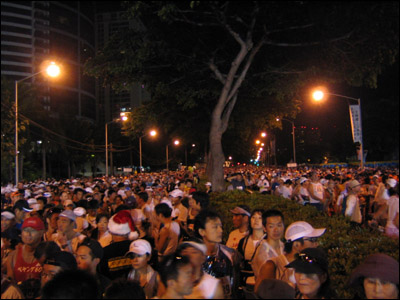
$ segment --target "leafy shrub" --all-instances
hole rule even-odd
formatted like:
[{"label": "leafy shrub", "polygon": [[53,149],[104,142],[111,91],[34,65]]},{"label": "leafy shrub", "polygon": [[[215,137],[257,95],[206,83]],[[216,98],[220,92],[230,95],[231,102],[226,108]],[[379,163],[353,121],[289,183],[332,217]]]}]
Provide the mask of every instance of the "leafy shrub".
[{"label": "leafy shrub", "polygon": [[383,235],[381,232],[367,228],[355,228],[348,219],[342,216],[336,216],[330,217],[317,211],[314,207],[308,206],[302,206],[284,198],[268,195],[262,195],[258,193],[249,194],[242,191],[232,191],[223,193],[211,193],[210,207],[216,210],[221,216],[224,227],[224,241],[227,240],[229,233],[233,229],[231,209],[240,204],[247,204],[252,210],[256,208],[269,209],[278,209],[285,215],[285,227],[296,221],[306,221],[316,228],[327,228],[326,232],[320,239],[320,246],[327,251],[329,259],[329,271],[331,279],[331,286],[336,292],[339,298],[344,298],[346,299],[355,297],[355,290],[348,288],[346,285],[352,271],[369,255],[375,253],[384,253],[399,260],[399,241],[393,240]]}]

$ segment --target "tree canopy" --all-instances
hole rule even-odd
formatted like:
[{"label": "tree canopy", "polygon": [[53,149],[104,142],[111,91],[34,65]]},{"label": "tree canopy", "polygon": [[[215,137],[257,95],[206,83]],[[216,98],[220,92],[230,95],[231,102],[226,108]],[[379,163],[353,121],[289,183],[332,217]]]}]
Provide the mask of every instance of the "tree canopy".
[{"label": "tree canopy", "polygon": [[[328,84],[334,82],[345,82],[351,85],[376,87],[377,77],[385,65],[394,63],[398,54],[398,2],[360,2],[258,1],[194,1],[190,2],[172,1],[163,2],[155,1],[126,1],[124,5],[128,16],[135,25],[130,29],[116,34],[86,65],[87,74],[101,78],[117,90],[127,89],[134,82],[142,82],[151,94],[150,112],[163,124],[170,124],[171,129],[177,128],[184,117],[183,129],[191,128],[200,130],[196,134],[204,136],[208,134],[210,155],[208,160],[209,174],[216,190],[223,186],[222,163],[225,159],[222,144],[222,136],[232,124],[230,119],[237,102],[248,103],[237,117],[244,124],[254,122],[268,126],[273,115],[294,117],[298,111],[299,97],[306,87],[317,84]],[[206,126],[194,123],[192,117],[197,114],[200,123],[204,122]],[[259,114],[250,115],[255,109]]]}]

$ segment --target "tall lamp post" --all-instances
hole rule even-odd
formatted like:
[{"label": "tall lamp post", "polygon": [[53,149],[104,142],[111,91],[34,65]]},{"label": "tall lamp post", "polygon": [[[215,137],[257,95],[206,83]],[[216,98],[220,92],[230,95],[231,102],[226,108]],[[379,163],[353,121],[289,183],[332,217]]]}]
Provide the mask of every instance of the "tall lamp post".
[{"label": "tall lamp post", "polygon": [[355,143],[358,142],[360,143],[360,166],[362,170],[364,167],[364,152],[363,141],[362,128],[361,105],[361,98],[355,98],[337,94],[329,93],[324,90],[320,90],[318,89],[313,92],[312,96],[315,101],[320,101],[324,98],[325,94],[343,98],[357,101],[357,105],[349,105],[350,111],[349,110],[352,128],[353,140]]},{"label": "tall lamp post", "polygon": [[55,62],[51,62],[47,67],[39,72],[33,74],[22,79],[18,80],[15,81],[15,177],[16,185],[18,184],[19,180],[19,161],[18,140],[18,84],[39,74],[46,72],[46,74],[50,77],[57,77],[60,73],[60,68]]},{"label": "tall lamp post", "polygon": [[282,118],[277,117],[276,120],[277,121],[284,120],[290,122],[292,126],[292,135],[293,143],[292,141],[293,147],[293,162],[296,163],[296,157],[295,140],[295,128],[294,121],[288,120],[290,119]]},{"label": "tall lamp post", "polygon": [[110,121],[105,124],[105,138],[106,160],[106,174],[107,178],[109,174],[108,161],[108,124],[110,124],[114,122],[122,121],[124,122],[128,120],[128,117],[124,114],[126,113],[121,113],[121,118],[119,119],[115,119]]},{"label": "tall lamp post", "polygon": [[[166,148],[166,165],[167,171],[169,171],[169,167],[168,148],[169,145],[167,143]],[[176,140],[172,143],[176,146],[178,146],[180,143],[180,141],[178,140]]]},{"label": "tall lamp post", "polygon": [[[147,134],[145,134],[140,137],[139,138],[139,148],[140,164],[140,172],[142,172],[142,143],[141,141],[143,137],[147,136]],[[157,135],[157,132],[155,130],[151,130],[148,134],[153,137]]]}]

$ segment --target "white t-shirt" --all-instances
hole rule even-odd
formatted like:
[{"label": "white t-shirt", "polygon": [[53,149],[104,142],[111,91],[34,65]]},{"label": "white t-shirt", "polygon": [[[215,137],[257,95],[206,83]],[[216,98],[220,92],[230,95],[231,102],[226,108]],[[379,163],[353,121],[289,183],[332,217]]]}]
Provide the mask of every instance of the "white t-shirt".
[{"label": "white t-shirt", "polygon": [[[315,183],[314,182],[310,182],[311,189],[313,190],[314,195],[322,199],[323,199],[324,191],[323,185],[319,182]],[[310,194],[310,203],[321,203],[321,202],[315,199],[314,200]]]},{"label": "white t-shirt", "polygon": [[244,232],[240,232],[240,230],[238,229],[234,229],[229,235],[227,243],[226,241],[226,246],[233,249],[237,249],[239,242],[242,238],[248,235],[249,233],[248,231]]},{"label": "white t-shirt", "polygon": [[185,299],[213,299],[217,289],[220,280],[212,276],[207,273],[204,273],[198,285],[194,286],[191,294],[189,295],[184,296]]},{"label": "white t-shirt", "polygon": [[360,224],[362,223],[362,216],[359,205],[359,200],[357,196],[352,194],[347,197],[346,205],[345,216],[347,216],[351,217],[351,221],[353,221]]}]

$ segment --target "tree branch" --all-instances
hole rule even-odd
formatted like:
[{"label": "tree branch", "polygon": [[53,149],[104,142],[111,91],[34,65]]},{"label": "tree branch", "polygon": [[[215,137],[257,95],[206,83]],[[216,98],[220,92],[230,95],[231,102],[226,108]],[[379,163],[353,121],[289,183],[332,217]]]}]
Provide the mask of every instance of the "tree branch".
[{"label": "tree branch", "polygon": [[209,65],[210,69],[214,72],[218,80],[219,80],[224,86],[226,82],[226,78],[224,78],[224,77],[217,67],[213,62],[210,62]]},{"label": "tree branch", "polygon": [[304,47],[308,46],[319,45],[323,43],[330,43],[342,40],[348,39],[353,33],[353,31],[351,31],[343,36],[321,41],[310,42],[302,43],[287,43],[277,42],[272,40],[268,38],[265,39],[265,43],[269,45],[275,46],[286,47]]},{"label": "tree branch", "polygon": [[237,100],[238,93],[236,93],[232,99],[228,102],[224,109],[221,119],[221,131],[224,132],[227,130],[229,122],[230,117]]}]

